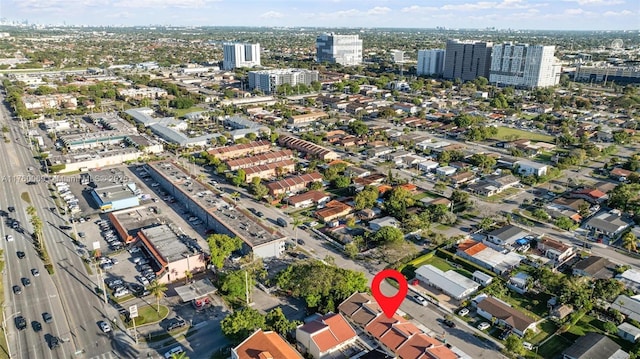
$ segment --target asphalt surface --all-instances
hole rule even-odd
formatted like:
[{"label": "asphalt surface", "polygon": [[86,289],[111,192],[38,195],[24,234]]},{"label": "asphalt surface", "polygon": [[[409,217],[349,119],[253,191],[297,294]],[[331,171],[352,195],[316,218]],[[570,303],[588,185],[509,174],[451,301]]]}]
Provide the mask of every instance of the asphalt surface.
[{"label": "asphalt surface", "polygon": [[[6,211],[8,206],[14,206],[16,211],[8,215],[19,220],[24,233],[19,233],[7,227],[5,218],[0,229],[2,236],[10,232],[15,238],[14,242],[3,241],[6,255],[5,286],[5,311],[7,336],[13,358],[109,358],[113,349],[131,353],[124,339],[102,334],[96,323],[103,318],[104,310],[103,304],[95,293],[96,277],[89,277],[70,237],[59,229],[59,225],[67,224],[63,218],[49,209],[56,206],[39,171],[40,164],[34,159],[26,137],[18,121],[11,120],[5,107],[0,105],[2,125],[8,125],[10,142],[0,144],[4,156],[0,164],[0,171],[7,176],[0,191],[0,208]],[[43,223],[43,234],[48,253],[55,268],[55,274],[49,276],[37,254],[30,237],[32,229],[26,209],[33,204]],[[32,284],[19,295],[14,295],[11,291],[12,285],[21,285],[21,277],[30,277]],[[27,330],[17,331],[12,319],[18,315],[24,316],[28,324]],[[61,346],[50,350],[47,340],[52,335],[61,338]],[[41,314],[45,312],[51,313],[54,319],[50,324],[44,323]],[[42,332],[35,332],[30,323],[37,320],[42,324]],[[34,278],[29,271],[36,267],[40,272],[40,276]],[[19,249],[27,254],[24,259],[18,259],[16,253]],[[20,197],[23,192],[28,193],[31,203],[26,202]],[[36,184],[27,186],[27,180],[35,180]]]}]

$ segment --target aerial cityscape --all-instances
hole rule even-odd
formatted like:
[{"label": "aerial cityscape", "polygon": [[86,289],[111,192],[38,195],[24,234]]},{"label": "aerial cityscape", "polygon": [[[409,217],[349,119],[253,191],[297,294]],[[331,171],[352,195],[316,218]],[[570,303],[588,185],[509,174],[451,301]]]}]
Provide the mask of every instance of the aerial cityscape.
[{"label": "aerial cityscape", "polygon": [[414,2],[404,1],[316,1],[100,0],[74,1],[0,0],[0,181],[0,285],[1,319],[0,358],[331,359],[640,358],[640,3],[628,0],[569,0],[554,2],[526,0]]}]

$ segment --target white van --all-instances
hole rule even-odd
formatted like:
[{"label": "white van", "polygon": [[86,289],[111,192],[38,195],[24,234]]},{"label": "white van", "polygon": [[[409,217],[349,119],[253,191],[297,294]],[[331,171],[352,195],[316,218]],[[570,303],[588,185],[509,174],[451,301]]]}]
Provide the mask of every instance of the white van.
[{"label": "white van", "polygon": [[165,353],[164,356],[166,359],[170,359],[174,354],[179,354],[184,352],[183,348],[180,346],[176,346]]}]

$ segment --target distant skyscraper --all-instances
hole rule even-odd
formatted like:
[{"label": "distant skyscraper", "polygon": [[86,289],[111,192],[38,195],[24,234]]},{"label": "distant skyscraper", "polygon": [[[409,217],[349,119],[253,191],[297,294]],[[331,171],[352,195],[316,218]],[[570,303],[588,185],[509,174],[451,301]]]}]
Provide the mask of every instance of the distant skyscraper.
[{"label": "distant skyscraper", "polygon": [[319,63],[325,62],[341,64],[345,66],[359,65],[362,61],[362,41],[358,35],[338,35],[333,33],[319,35],[316,40],[316,50],[317,54],[316,59]]},{"label": "distant skyscraper", "polygon": [[493,47],[489,81],[496,84],[510,86],[529,88],[553,86],[559,84],[560,72],[559,65],[554,56],[555,46],[547,46],[505,43]]},{"label": "distant skyscraper", "polygon": [[460,79],[463,81],[469,81],[481,76],[488,79],[491,60],[491,52],[492,42],[487,42],[448,40],[446,46],[445,60],[443,77],[449,79]]},{"label": "distant skyscraper", "polygon": [[419,50],[418,52],[417,75],[442,75],[444,70],[445,50],[441,49],[432,49],[430,50]]},{"label": "distant skyscraper", "polygon": [[248,75],[249,85],[250,90],[257,89],[266,94],[274,93],[281,84],[290,84],[291,86],[295,86],[299,84],[304,84],[308,86],[314,81],[318,81],[319,72],[314,70],[298,69],[278,69],[274,70],[249,71]]},{"label": "distant skyscraper", "polygon": [[223,46],[223,69],[228,70],[240,67],[253,67],[261,65],[260,58],[260,44],[225,43]]}]

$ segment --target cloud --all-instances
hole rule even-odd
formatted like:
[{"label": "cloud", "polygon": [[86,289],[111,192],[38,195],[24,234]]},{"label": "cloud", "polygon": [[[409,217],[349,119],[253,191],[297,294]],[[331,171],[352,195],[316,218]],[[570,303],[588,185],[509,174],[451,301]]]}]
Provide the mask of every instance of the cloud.
[{"label": "cloud", "polygon": [[200,8],[205,7],[208,3],[220,1],[218,0],[133,0],[135,1],[127,0],[121,0],[114,3],[113,6],[128,8]]},{"label": "cloud", "polygon": [[607,11],[603,13],[603,16],[607,16],[611,17],[618,16],[626,16],[633,15],[635,14],[631,11],[627,10],[623,10],[618,12],[612,11]]},{"label": "cloud", "polygon": [[276,11],[267,11],[259,16],[259,18],[266,19],[277,19],[285,17],[283,16],[285,15],[281,13]]},{"label": "cloud", "polygon": [[439,8],[435,7],[413,5],[411,6],[402,8],[400,11],[404,13],[428,13],[433,12],[439,10]]},{"label": "cloud", "polygon": [[623,0],[565,0],[563,1],[569,2],[573,2],[577,3],[582,6],[609,6],[614,5],[623,4],[626,2]]},{"label": "cloud", "polygon": [[570,9],[566,9],[564,12],[565,15],[573,16],[574,15],[589,15],[593,14],[592,12],[579,8],[574,8]]},{"label": "cloud", "polygon": [[487,2],[481,1],[483,2],[471,3],[466,3],[454,5],[453,4],[445,5],[440,8],[443,10],[453,10],[472,11],[486,9],[490,9],[495,7],[499,4],[495,2]]},{"label": "cloud", "polygon": [[391,9],[387,7],[383,7],[377,6],[367,11],[367,14],[370,15],[376,16],[380,15],[384,15],[390,12],[392,10]]}]

